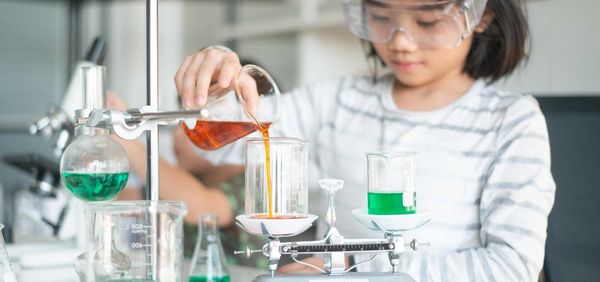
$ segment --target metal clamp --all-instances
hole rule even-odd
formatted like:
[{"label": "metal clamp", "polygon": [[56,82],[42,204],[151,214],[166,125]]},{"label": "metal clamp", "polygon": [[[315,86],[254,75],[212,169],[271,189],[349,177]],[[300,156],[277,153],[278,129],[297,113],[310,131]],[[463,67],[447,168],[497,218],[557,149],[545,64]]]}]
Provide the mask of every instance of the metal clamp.
[{"label": "metal clamp", "polygon": [[198,110],[160,112],[152,111],[150,106],[145,106],[138,109],[129,109],[125,112],[113,110],[99,109],[78,112],[78,124],[84,124],[94,127],[102,127],[111,129],[120,137],[124,139],[131,140],[137,138],[143,133],[151,130],[158,125],[166,125],[175,124],[183,120],[188,124],[195,124],[198,119],[205,119],[209,117],[209,113],[206,109]]}]

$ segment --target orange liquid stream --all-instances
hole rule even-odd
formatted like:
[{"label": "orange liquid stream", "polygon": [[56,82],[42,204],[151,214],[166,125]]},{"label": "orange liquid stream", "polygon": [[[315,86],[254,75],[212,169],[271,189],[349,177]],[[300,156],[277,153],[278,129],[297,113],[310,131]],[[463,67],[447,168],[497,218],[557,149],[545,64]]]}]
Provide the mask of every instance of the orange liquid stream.
[{"label": "orange liquid stream", "polygon": [[270,152],[268,127],[261,127],[260,132],[262,133],[264,140],[263,139],[265,150],[265,155],[266,161],[265,159],[266,171],[267,182],[268,210],[268,218],[273,218],[272,205],[272,184],[271,177],[270,156]]},{"label": "orange liquid stream", "polygon": [[262,134],[264,139],[263,139],[265,150],[265,160],[267,184],[267,196],[268,204],[267,202],[268,212],[268,218],[273,218],[272,203],[272,185],[271,176],[270,155],[269,136],[268,129],[271,124],[262,124],[257,120],[255,116],[246,106],[243,101],[243,96],[239,85],[239,81],[236,81],[235,86],[235,90],[238,97],[242,102],[244,104],[244,108],[246,112],[253,120],[258,129]]}]

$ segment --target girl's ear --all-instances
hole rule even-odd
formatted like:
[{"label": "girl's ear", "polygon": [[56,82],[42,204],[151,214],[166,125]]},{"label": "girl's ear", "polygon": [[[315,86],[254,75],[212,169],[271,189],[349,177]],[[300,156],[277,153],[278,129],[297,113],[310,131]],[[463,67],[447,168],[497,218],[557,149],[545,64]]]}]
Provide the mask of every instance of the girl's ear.
[{"label": "girl's ear", "polygon": [[488,27],[494,18],[494,16],[493,12],[489,11],[486,11],[483,16],[480,22],[474,31],[477,33],[483,33]]}]

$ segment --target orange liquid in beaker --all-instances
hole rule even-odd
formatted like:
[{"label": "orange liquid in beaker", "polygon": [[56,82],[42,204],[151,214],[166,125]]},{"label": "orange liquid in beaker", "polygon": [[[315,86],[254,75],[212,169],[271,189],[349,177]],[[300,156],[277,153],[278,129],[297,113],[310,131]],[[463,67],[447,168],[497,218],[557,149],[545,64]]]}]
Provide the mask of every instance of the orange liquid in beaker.
[{"label": "orange liquid in beaker", "polygon": [[260,214],[257,214],[253,215],[249,218],[256,219],[299,219],[306,218],[306,216],[288,215],[276,215]]},{"label": "orange liquid in beaker", "polygon": [[268,129],[271,123],[262,123],[260,128],[254,122],[220,121],[214,121],[198,120],[193,129],[188,128],[183,122],[182,126],[189,139],[197,146],[205,150],[216,150],[245,136],[257,130]]}]

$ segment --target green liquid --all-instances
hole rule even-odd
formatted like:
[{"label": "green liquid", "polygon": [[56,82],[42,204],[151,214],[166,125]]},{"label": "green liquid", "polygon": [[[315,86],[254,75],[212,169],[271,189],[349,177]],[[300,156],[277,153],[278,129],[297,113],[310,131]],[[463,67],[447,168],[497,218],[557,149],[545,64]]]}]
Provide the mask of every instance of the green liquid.
[{"label": "green liquid", "polygon": [[189,282],[230,282],[230,277],[231,276],[227,275],[220,277],[211,277],[196,275],[189,277]]},{"label": "green liquid", "polygon": [[123,279],[121,280],[109,280],[105,282],[156,282],[156,280],[140,279]]},{"label": "green liquid", "polygon": [[64,172],[60,174],[65,185],[74,196],[85,201],[105,201],[114,199],[123,189],[127,181],[129,173],[128,172],[114,173],[86,173]]},{"label": "green liquid", "polygon": [[403,205],[403,193],[374,193],[368,192],[368,213],[374,215],[406,214],[414,214],[416,211],[416,192],[412,192],[413,194],[413,202],[411,206],[407,207]]}]

